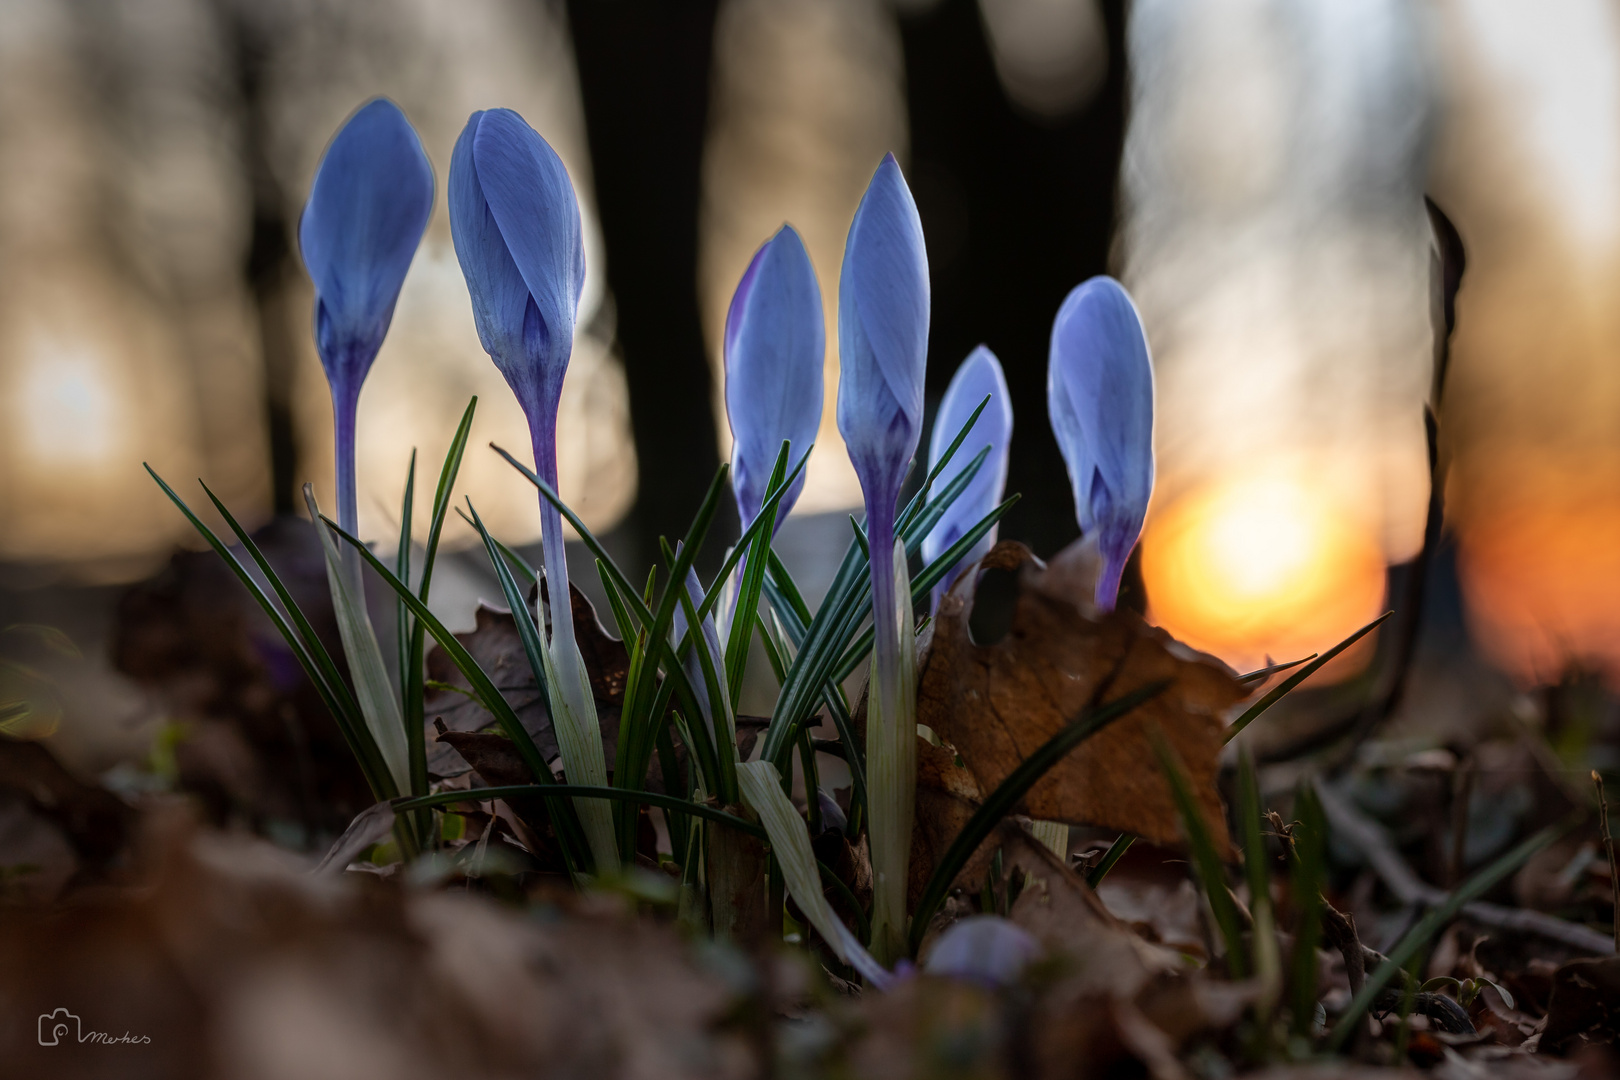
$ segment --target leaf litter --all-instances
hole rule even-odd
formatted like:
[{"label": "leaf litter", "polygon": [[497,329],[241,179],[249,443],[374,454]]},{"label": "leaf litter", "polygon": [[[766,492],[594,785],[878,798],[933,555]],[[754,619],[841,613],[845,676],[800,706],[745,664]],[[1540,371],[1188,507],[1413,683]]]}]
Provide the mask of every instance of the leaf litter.
[{"label": "leaf litter", "polygon": [[[890,992],[861,991],[806,927],[789,925],[788,945],[754,930],[728,945],[684,930],[676,867],[648,824],[641,865],[579,893],[565,884],[543,817],[478,798],[477,788],[521,781],[527,769],[469,697],[440,688],[426,709],[437,777],[467,794],[447,815],[438,851],[407,870],[382,858],[390,825],[385,807],[365,812],[330,850],[324,867],[211,820],[172,795],[117,796],[67,775],[40,744],[0,741],[0,840],[7,912],[0,924],[0,995],[12,1003],[4,1052],[29,1075],[105,1076],[110,1047],[40,1048],[29,1011],[67,1002],[88,1024],[153,1040],[117,1066],[123,1076],[922,1076],[1350,1077],[1387,1075],[1394,1064],[1456,1078],[1609,1076],[1620,1013],[1620,978],[1593,931],[1612,919],[1613,884],[1590,822],[1501,874],[1502,883],[1430,941],[1351,1034],[1345,1058],[1323,1057],[1323,1039],[1358,987],[1419,917],[1460,881],[1578,803],[1530,732],[1437,754],[1364,758],[1324,789],[1332,841],[1319,887],[1332,921],[1307,996],[1319,1010],[1291,1037],[1263,976],[1240,978],[1204,899],[1212,885],[1227,893],[1245,921],[1239,951],[1253,947],[1256,905],[1230,839],[1225,725],[1239,702],[1261,690],[1126,612],[1100,616],[1084,601],[1084,553],[1066,552],[1044,567],[1018,545],[1002,544],[984,562],[1019,584],[1006,635],[980,644],[969,629],[973,598],[958,586],[933,620],[919,668],[919,785],[910,897],[913,906],[956,835],[1023,760],[1088,708],[1159,681],[1166,690],[1069,753],[1029,788],[965,863]],[[1266,876],[1286,968],[1305,878],[1292,868],[1297,762],[1263,769]],[[545,711],[509,614],[485,608],[463,643],[494,677],[549,760],[557,756]],[[813,843],[834,912],[859,934],[872,883],[864,839],[830,817]],[[1002,919],[1032,950],[1001,980],[929,972],[930,956],[956,927],[976,933]],[[575,617],[605,728],[623,693],[626,654],[576,592]],[[1184,768],[1213,853],[1228,863],[1224,883],[1190,872],[1187,830],[1153,747],[1165,739]],[[1029,833],[1029,818],[1074,825],[1074,850],[1105,845],[1122,832],[1141,838],[1095,890],[1081,874],[1096,863],[1055,854]],[[1488,803],[1473,816],[1454,805],[1463,761],[1514,761],[1483,772]],[[43,890],[22,888],[28,851],[47,853]],[[429,671],[446,688],[458,678],[433,652]],[[1432,1018],[1463,1014],[1473,1032],[1448,1031]]]}]

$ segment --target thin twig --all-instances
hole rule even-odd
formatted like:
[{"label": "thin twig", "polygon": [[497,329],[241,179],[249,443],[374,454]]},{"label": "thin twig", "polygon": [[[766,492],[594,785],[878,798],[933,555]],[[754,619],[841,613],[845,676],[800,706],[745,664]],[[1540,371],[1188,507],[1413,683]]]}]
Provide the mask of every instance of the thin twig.
[{"label": "thin twig", "polygon": [[1609,864],[1613,909],[1611,917],[1613,921],[1613,940],[1616,953],[1620,953],[1620,874],[1617,870],[1615,848],[1609,825],[1606,797],[1602,778],[1596,770],[1591,770],[1591,776],[1596,786],[1599,805],[1599,816],[1600,834],[1606,850]]},{"label": "thin twig", "polygon": [[[1446,891],[1430,885],[1417,876],[1390,843],[1383,829],[1352,806],[1319,779],[1315,786],[1324,811],[1337,835],[1357,848],[1396,898],[1403,903],[1435,907],[1444,903],[1448,895]],[[1585,926],[1539,912],[1476,901],[1465,906],[1461,912],[1476,923],[1493,928],[1535,934],[1596,955],[1609,955],[1616,950],[1610,938]]]}]

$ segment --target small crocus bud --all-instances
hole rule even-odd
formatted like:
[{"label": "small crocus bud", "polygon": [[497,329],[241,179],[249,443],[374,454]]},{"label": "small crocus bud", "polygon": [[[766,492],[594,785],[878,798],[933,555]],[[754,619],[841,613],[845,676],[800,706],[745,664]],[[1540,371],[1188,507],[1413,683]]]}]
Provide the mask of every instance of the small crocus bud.
[{"label": "small crocus bud", "polygon": [[[555,489],[557,482],[556,425],[559,400],[572,348],[577,309],[585,274],[581,221],[576,195],[564,165],[547,142],[513,110],[497,109],[473,114],[454,147],[449,182],[452,237],[466,281],[481,342],[513,390],[528,419],[537,474]],[[550,597],[551,635],[547,651],[552,714],[567,775],[574,782],[603,786],[606,776],[599,723],[573,625],[561,515],[556,506],[540,498],[544,568]],[[617,856],[610,813],[598,799],[576,802],[599,872],[617,868]]]},{"label": "small crocus bud", "polygon": [[928,268],[920,220],[912,196],[892,155],[886,156],[874,175],[856,213],[847,238],[839,291],[840,380],[836,418],[864,493],[875,638],[867,731],[869,835],[874,876],[872,944],[879,963],[891,964],[904,955],[906,882],[915,802],[915,664],[912,614],[904,553],[895,536],[897,500],[920,436],[930,303]]},{"label": "small crocus bud", "polygon": [[[821,295],[812,264],[796,230],[785,224],[755,255],[741,279],[728,310],[724,339],[725,386],[727,413],[734,441],[731,478],[744,530],[758,515],[767,495],[770,476],[784,440],[790,443],[790,474],[816,437],[823,406],[824,320]],[[805,475],[802,471],[780,502],[775,522],[779,528],[803,488]]]},{"label": "small crocus bud", "polygon": [[355,484],[355,419],[361,386],[385,338],[404,279],[427,224],[434,196],[434,174],[417,134],[396,104],[380,97],[361,107],[340,129],[322,156],[299,226],[299,245],[315,290],[315,331],[317,348],[330,385],[334,409],[339,522],[346,531],[358,533]]},{"label": "small crocus bud", "polygon": [[1125,289],[1111,277],[1097,276],[1074,289],[1063,302],[1054,323],[1049,356],[1048,395],[1050,422],[1070,474],[1081,534],[1096,541],[1102,566],[1095,588],[1095,604],[1106,612],[1114,608],[1125,564],[1140,534],[1154,482],[1153,433],[1154,383],[1147,341],[1136,309]]},{"label": "small crocus bud", "polygon": [[860,203],[847,238],[839,289],[840,380],[837,407],[838,425],[859,478],[871,521],[892,520],[899,493],[920,436],[930,303],[928,267],[920,217],[893,154],[885,156]]},{"label": "small crocus bud", "polygon": [[[1006,480],[1013,419],[1008,390],[999,360],[987,347],[980,345],[958,367],[936,413],[930,444],[929,466],[931,471],[981,403],[990,398],[957,451],[935,481],[936,489],[950,483],[986,446],[991,451],[976,475],[921,543],[924,563],[933,563],[1000,503]],[[934,587],[934,607],[953,582],[960,568],[981,559],[995,543],[998,528],[994,527],[967,552]]]},{"label": "small crocus bud", "polygon": [[1041,945],[1028,931],[1007,919],[995,915],[983,914],[963,918],[943,933],[931,951],[923,967],[924,973],[970,980],[994,988],[1005,987],[1017,981],[1032,960],[1041,954]]}]

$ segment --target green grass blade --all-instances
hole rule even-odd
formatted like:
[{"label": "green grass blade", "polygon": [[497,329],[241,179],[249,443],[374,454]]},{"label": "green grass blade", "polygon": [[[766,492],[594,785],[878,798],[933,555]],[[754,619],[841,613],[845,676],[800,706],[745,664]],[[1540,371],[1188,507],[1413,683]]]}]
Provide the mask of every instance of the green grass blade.
[{"label": "green grass blade", "polygon": [[1392,611],[1385,613],[1361,628],[1280,684],[1242,714],[1228,728],[1225,735],[1225,741],[1229,742],[1250,723],[1266,711],[1319,669],[1392,616]]},{"label": "green grass blade", "polygon": [[1317,948],[1322,936],[1322,889],[1326,876],[1326,824],[1321,806],[1309,782],[1300,783],[1294,808],[1300,824],[1294,829],[1291,865],[1292,891],[1295,910],[1294,941],[1290,977],[1292,1000],[1292,1028],[1296,1035],[1309,1037],[1313,1031],[1318,983]]},{"label": "green grass blade", "polygon": [[709,591],[705,595],[698,609],[700,615],[706,616],[714,609],[723,593],[723,585],[744,555],[764,535],[768,546],[781,501],[807,464],[808,452],[791,471],[770,489],[759,514],[743,532],[727,556]]},{"label": "green grass blade", "polygon": [[[410,564],[412,537],[412,521],[414,509],[414,488],[416,472],[416,450],[412,448],[402,503],[400,533],[396,558],[395,573],[402,581],[409,582],[411,573]],[[410,659],[410,618],[408,610],[401,602],[396,601],[396,649],[398,656],[398,684],[403,695],[409,681]]]},{"label": "green grass blade", "polygon": [[316,689],[343,734],[376,798],[392,798],[391,777],[348,689],[331,658],[291,596],[256,545],[205,484],[204,489],[286,607],[285,615],[220,538],[191,511],[175,491],[149,466],[145,467],[156,483],[235,574],[277,628]]},{"label": "green grass blade", "polygon": [[[928,564],[912,583],[912,601],[915,609],[927,608],[932,589],[990,530],[1019,499],[1017,494],[1007,499],[978,522],[945,552]],[[841,684],[864,662],[872,647],[874,631],[869,625],[845,652],[833,674],[832,681]]]},{"label": "green grass blade", "polygon": [[905,527],[896,531],[905,541],[908,556],[915,555],[923,540],[954,503],[973,481],[988,458],[991,448],[987,445],[957,474],[941,489],[937,497],[921,506]]},{"label": "green grass blade", "polygon": [[1291,669],[1315,659],[1319,654],[1313,653],[1298,660],[1272,665],[1238,676],[1237,681],[1244,684],[1263,681],[1271,676]]},{"label": "green grass blade", "polygon": [[[710,708],[706,719],[710,724],[717,750],[718,775],[709,778],[711,788],[727,806],[734,804],[737,800],[735,719],[731,711],[730,698],[698,617],[688,588],[677,588],[677,598],[689,627],[687,636],[698,662]],[[674,554],[666,550],[666,558]]]},{"label": "green grass blade", "polygon": [[530,481],[548,501],[558,508],[561,515],[574,529],[586,546],[608,571],[624,599],[630,612],[642,626],[652,624],[653,614],[641,595],[627,579],[600,541],[582,520],[560,498],[547,482],[541,478],[530,468],[499,446],[491,443],[491,448]]},{"label": "green grass blade", "polygon": [[853,967],[872,984],[881,988],[888,984],[890,976],[865,949],[832,910],[825,897],[818,863],[814,856],[807,826],[784,792],[782,778],[773,764],[766,760],[739,765],[738,776],[744,802],[758,814],[769,839],[773,855],[781,869],[789,893],[817,931],[843,962]]},{"label": "green grass blade", "polygon": [[1568,831],[1569,825],[1553,825],[1538,832],[1471,876],[1450,895],[1444,903],[1427,914],[1407,932],[1379,967],[1370,974],[1332,1030],[1328,1042],[1329,1047],[1336,1051],[1341,1049],[1376,996],[1405,965],[1468,904],[1478,899],[1519,869],[1532,857]]},{"label": "green grass blade", "polygon": [[534,797],[561,797],[579,799],[600,799],[633,804],[656,806],[679,813],[705,818],[763,839],[767,838],[764,828],[740,817],[698,802],[682,800],[665,794],[615,787],[553,783],[533,785],[506,785],[440,792],[422,797],[400,798],[392,801],[396,812],[401,812],[447,805],[472,799],[508,799]]},{"label": "green grass blade", "polygon": [[418,592],[419,599],[427,602],[439,543],[451,502],[451,496],[470,434],[477,403],[476,396],[471,398],[463,414],[442,466],[434,497],[432,518],[426,543],[422,579]]},{"label": "green grass blade", "polygon": [[[761,526],[749,547],[749,558],[743,563],[744,569],[738,591],[737,604],[732,614],[729,639],[725,653],[727,685],[731,709],[737,708],[745,675],[756,611],[768,563],[766,552],[770,549],[776,518],[776,507],[761,512],[753,523]],[[784,440],[767,487],[773,490],[782,484],[788,463],[789,443]],[[722,587],[726,577],[716,577],[714,591]],[[743,544],[741,540],[733,549],[733,553],[743,550]]]},{"label": "green grass blade", "polygon": [[1227,886],[1224,869],[1208,826],[1179,757],[1160,731],[1154,731],[1154,748],[1171,789],[1186,836],[1193,866],[1203,888],[1209,908],[1226,945],[1228,969],[1233,979],[1243,979],[1248,971],[1237,905]]},{"label": "green grass blade", "polygon": [[353,567],[353,577],[345,569],[342,553],[336,541],[320,524],[322,519],[310,484],[304,485],[304,498],[325,554],[328,581],[356,701],[399,792],[410,791],[411,775],[402,708],[388,677],[382,653],[366,609],[364,595],[352,587],[359,578],[358,566]]},{"label": "green grass blade", "polygon": [[1097,865],[1090,870],[1086,876],[1087,884],[1095,890],[1130,848],[1136,839],[1135,834],[1123,833],[1110,845]]},{"label": "green grass blade", "polygon": [[[404,598],[414,617],[422,624],[468,681],[474,695],[482,706],[495,717],[502,730],[536,778],[544,785],[555,785],[555,778],[526,729],[487,674],[467,650],[418,597],[406,586],[358,540],[345,532],[335,523],[324,516],[321,520],[339,537],[355,548],[387,585]],[[571,815],[553,813],[553,825],[566,843],[570,837],[567,822]],[[588,851],[582,835],[576,852]]]},{"label": "green grass blade", "polygon": [[1257,1006],[1262,1016],[1268,1015],[1281,983],[1279,946],[1270,895],[1270,878],[1266,848],[1261,825],[1262,810],[1253,756],[1245,748],[1240,755],[1237,782],[1238,807],[1236,811],[1243,841],[1244,868],[1250,893],[1252,969],[1261,981],[1262,990]]},{"label": "green grass blade", "polygon": [[897,524],[898,531],[903,532],[925,504],[934,483],[953,459],[980,416],[989,403],[991,396],[987,395],[959,429],[953,440],[927,475],[921,489],[908,506]]},{"label": "green grass blade", "polygon": [[1071,751],[1107,726],[1164,691],[1171,684],[1164,680],[1144,686],[1104,705],[1089,708],[1035,751],[1007,776],[981,805],[960,832],[937,864],[913,915],[910,933],[911,951],[915,954],[927,925],[948,893],[951,884],[973,854],[1004,817],[1012,811],[1036,783]]}]

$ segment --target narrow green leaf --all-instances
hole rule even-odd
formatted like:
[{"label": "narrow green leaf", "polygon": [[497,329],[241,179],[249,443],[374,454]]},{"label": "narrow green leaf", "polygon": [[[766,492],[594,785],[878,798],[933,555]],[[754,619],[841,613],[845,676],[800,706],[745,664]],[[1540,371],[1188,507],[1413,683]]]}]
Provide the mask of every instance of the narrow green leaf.
[{"label": "narrow green leaf", "polygon": [[756,761],[738,766],[738,780],[744,802],[759,815],[790,894],[815,929],[843,962],[851,966],[873,985],[885,989],[893,977],[878,964],[832,910],[825,897],[807,826],[783,791],[781,775],[770,761]]},{"label": "narrow green leaf", "polygon": [[899,531],[904,532],[906,528],[925,504],[934,483],[953,459],[971,430],[990,401],[991,396],[987,395],[960,428],[946,450],[928,473],[922,487],[897,524]]},{"label": "narrow green leaf", "polygon": [[[763,510],[758,517],[765,519],[750,546],[749,557],[741,564],[744,568],[739,586],[736,606],[733,612],[728,644],[725,653],[725,661],[730,707],[734,710],[738,705],[746,668],[755,615],[768,563],[767,553],[770,547],[776,521],[776,507]],[[768,484],[768,489],[774,489],[783,483],[787,467],[790,444],[784,440]],[[721,586],[726,578],[717,576],[716,589]],[[739,550],[743,546],[740,541],[733,550]]]},{"label": "narrow green leaf", "polygon": [[1313,653],[1298,660],[1272,665],[1238,676],[1237,681],[1244,684],[1262,681],[1274,675],[1291,669],[1315,659],[1319,654]]},{"label": "narrow green leaf", "polygon": [[1293,832],[1291,868],[1293,904],[1295,911],[1294,939],[1290,979],[1292,998],[1292,1027],[1296,1035],[1310,1037],[1314,1026],[1318,981],[1317,949],[1322,933],[1322,890],[1326,876],[1326,823],[1320,804],[1308,782],[1301,782],[1296,797],[1294,811],[1300,822]]},{"label": "narrow green leaf", "polygon": [[[529,613],[527,602],[496,543],[469,500],[467,504],[474,527],[482,538],[519,636],[524,652],[541,693],[549,703],[552,699],[549,689],[552,673],[536,621]],[[568,835],[585,836],[585,828],[577,813],[560,799],[547,804],[560,837],[566,831],[559,819],[567,816],[575,819],[566,829]],[[575,861],[580,860],[583,853],[577,849],[570,854]],[[548,767],[546,777],[551,775]]]},{"label": "narrow green leaf", "polygon": [[357,595],[352,587],[354,579],[345,569],[342,554],[335,541],[319,523],[323,520],[315,500],[312,485],[305,484],[304,497],[325,554],[328,580],[338,627],[360,711],[386,763],[399,791],[410,791],[411,775],[402,712],[387,673],[381,650],[370,622],[363,595]]},{"label": "narrow green leaf", "polygon": [[[235,574],[278,629],[341,730],[375,796],[382,800],[396,794],[385,762],[365,726],[360,712],[331,658],[287,590],[250,537],[204,484],[203,488],[288,610],[285,616],[228,547],[148,464],[144,466],[167,496]],[[288,618],[298,625],[296,633]]]},{"label": "narrow green leaf", "polygon": [[542,783],[554,782],[554,776],[529,734],[493,682],[467,650],[420,599],[368,550],[362,542],[343,531],[336,523],[323,516],[320,520],[336,535],[355,548],[387,585],[403,598],[414,616],[427,630],[468,681],[480,704],[493,715],[526,764]]},{"label": "narrow green leaf", "polygon": [[929,922],[946,896],[952,883],[975,851],[1007,814],[1011,813],[1032,787],[1073,749],[1107,726],[1164,691],[1170,684],[1167,679],[1137,689],[1107,704],[1089,708],[1035,751],[1006,777],[984,801],[952,843],[936,866],[913,915],[910,934],[911,950],[915,953]]},{"label": "narrow green leaf", "polygon": [[1214,845],[1211,833],[1179,757],[1160,731],[1155,730],[1153,739],[1155,751],[1168,782],[1181,819],[1193,865],[1204,891],[1211,912],[1225,942],[1228,968],[1233,979],[1243,979],[1247,973],[1246,958],[1236,903],[1227,886],[1221,858]]},{"label": "narrow green leaf", "polygon": [[[412,538],[412,524],[416,467],[416,450],[412,448],[402,503],[400,533],[396,558],[395,572],[400,579],[408,583],[410,579],[410,561]],[[409,681],[410,657],[410,618],[408,610],[402,603],[396,601],[396,650],[398,654],[398,684],[403,695]],[[407,728],[408,741],[410,733]]]},{"label": "narrow green leaf", "polygon": [[396,812],[442,806],[474,799],[509,799],[535,797],[549,798],[598,799],[659,807],[679,813],[705,818],[763,839],[768,836],[762,827],[737,816],[698,802],[686,801],[665,794],[607,786],[552,783],[533,785],[505,785],[439,792],[422,797],[399,798],[392,801]]},{"label": "narrow green leaf", "polygon": [[1373,1000],[1394,975],[1412,959],[1422,947],[1459,914],[1464,906],[1478,899],[1519,869],[1532,857],[1568,831],[1570,825],[1566,823],[1541,830],[1471,876],[1449,895],[1445,902],[1428,913],[1408,931],[1379,967],[1370,974],[1332,1030],[1328,1042],[1330,1049],[1340,1050]]},{"label": "narrow green leaf", "polygon": [[[709,705],[709,714],[705,719],[710,723],[717,752],[718,776],[711,778],[712,788],[724,804],[732,806],[737,800],[735,720],[731,710],[730,698],[712,653],[688,591],[683,580],[676,594],[689,628],[687,637],[698,663]],[[675,554],[666,549],[666,559]]]},{"label": "narrow green leaf", "polygon": [[[1017,494],[1007,499],[978,522],[945,552],[928,564],[911,584],[911,595],[914,608],[926,608],[932,589],[973,547],[1020,498]],[[872,648],[874,631],[869,625],[844,653],[832,676],[832,682],[841,683],[851,675],[866,658]]]},{"label": "narrow green leaf", "polygon": [[1098,888],[1107,875],[1129,849],[1136,839],[1132,833],[1122,833],[1108,848],[1100,861],[1086,876],[1087,884],[1094,889]]},{"label": "narrow green leaf", "polygon": [[1250,893],[1252,967],[1261,983],[1261,992],[1257,1007],[1262,1017],[1268,1016],[1281,984],[1281,963],[1274,915],[1270,897],[1270,880],[1265,842],[1261,827],[1261,802],[1252,754],[1245,747],[1240,755],[1237,782],[1238,805],[1236,812],[1243,839],[1244,866]]},{"label": "narrow green leaf", "polygon": [[1383,614],[1351,635],[1272,690],[1235,720],[1228,728],[1225,735],[1225,741],[1229,742],[1250,723],[1279,701],[1302,682],[1365,635],[1387,620],[1394,612],[1390,611]]}]

